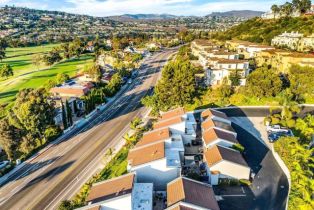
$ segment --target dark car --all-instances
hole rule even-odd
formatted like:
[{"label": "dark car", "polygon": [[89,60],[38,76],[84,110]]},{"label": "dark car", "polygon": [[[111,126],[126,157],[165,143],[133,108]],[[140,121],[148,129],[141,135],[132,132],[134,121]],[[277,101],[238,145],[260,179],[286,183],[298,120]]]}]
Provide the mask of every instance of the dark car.
[{"label": "dark car", "polygon": [[271,143],[275,142],[276,141],[281,137],[289,136],[293,136],[293,134],[291,130],[286,130],[288,131],[271,132],[268,134],[268,138]]},{"label": "dark car", "polygon": [[268,136],[268,138],[269,142],[273,143],[274,142],[278,140],[278,139],[282,136],[277,133],[270,133]]}]

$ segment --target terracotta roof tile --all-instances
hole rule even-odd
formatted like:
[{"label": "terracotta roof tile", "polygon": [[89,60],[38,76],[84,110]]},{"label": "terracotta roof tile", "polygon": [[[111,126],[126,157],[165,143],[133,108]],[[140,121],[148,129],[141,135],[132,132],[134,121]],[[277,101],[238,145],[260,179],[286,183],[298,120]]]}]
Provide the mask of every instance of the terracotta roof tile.
[{"label": "terracotta roof tile", "polygon": [[245,60],[229,59],[221,59],[216,63],[221,64],[237,64],[249,62]]},{"label": "terracotta roof tile", "polygon": [[200,207],[207,208],[213,210],[219,210],[219,207],[215,198],[215,195],[212,188],[208,185],[189,179],[180,177],[175,180],[171,182],[167,185],[167,202],[168,206],[170,206],[174,205],[179,202],[183,202],[192,204]]},{"label": "terracotta roof tile", "polygon": [[80,89],[78,88],[61,88],[55,87],[57,88],[53,88],[49,91],[52,93],[65,94],[78,96],[81,97],[79,96],[84,96],[85,94],[89,92],[89,88]]},{"label": "terracotta roof tile", "polygon": [[156,142],[161,140],[165,140],[171,137],[171,133],[169,128],[167,127],[168,128],[164,128],[145,133],[144,134],[142,138],[136,145],[136,147],[139,147],[148,144]]},{"label": "terracotta roof tile", "polygon": [[128,161],[131,166],[136,166],[151,162],[157,160],[161,159],[165,157],[165,147],[164,142],[158,142],[154,144],[145,145],[140,147],[137,147],[131,150],[130,151],[128,155]]},{"label": "terracotta roof tile", "polygon": [[190,207],[183,204],[185,203],[182,202],[180,202],[166,209],[167,210],[199,210],[199,209],[195,207],[195,208]]},{"label": "terracotta roof tile", "polygon": [[135,175],[134,173],[131,173],[126,175],[115,178],[101,182],[97,183],[93,185],[89,194],[86,200],[88,204],[90,202],[95,203],[106,200],[116,197],[131,193],[133,187],[133,183]]},{"label": "terracotta roof tile", "polygon": [[98,206],[94,206],[90,208],[87,209],[89,210],[101,210],[101,206],[97,205]]},{"label": "terracotta roof tile", "polygon": [[202,129],[206,130],[210,128],[215,127],[215,121],[209,118],[210,119],[205,120],[207,121],[202,122],[201,126],[202,128]]},{"label": "terracotta roof tile", "polygon": [[157,129],[167,127],[171,125],[178,124],[182,122],[183,122],[183,120],[181,116],[177,116],[172,118],[164,120],[163,120],[156,122],[153,126],[154,129]]},{"label": "terracotta roof tile", "polygon": [[210,167],[214,165],[223,160],[225,160],[231,162],[248,167],[247,163],[246,162],[242,156],[240,152],[229,149],[219,146],[214,146],[209,149],[207,149],[204,153],[204,159],[208,166]]},{"label": "terracotta roof tile", "polygon": [[201,117],[204,119],[205,118],[210,117],[210,118],[214,116],[225,119],[228,119],[227,115],[225,113],[215,110],[211,109],[207,109],[201,113]]},{"label": "terracotta roof tile", "polygon": [[214,141],[218,139],[222,139],[233,143],[238,143],[238,142],[234,135],[231,133],[214,128],[211,128],[203,132],[203,138],[206,144],[207,145]]},{"label": "terracotta roof tile", "polygon": [[179,108],[171,110],[167,112],[161,114],[161,120],[169,119],[177,116],[181,116],[185,114],[184,108],[180,107]]}]

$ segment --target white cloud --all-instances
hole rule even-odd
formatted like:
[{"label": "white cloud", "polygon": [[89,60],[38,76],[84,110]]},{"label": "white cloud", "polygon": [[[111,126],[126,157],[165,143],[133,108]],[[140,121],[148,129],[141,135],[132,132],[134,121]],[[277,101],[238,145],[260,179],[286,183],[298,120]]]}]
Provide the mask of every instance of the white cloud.
[{"label": "white cloud", "polygon": [[139,13],[158,13],[156,14],[167,13],[177,15],[206,15],[214,11],[243,10],[243,9],[256,10],[260,10],[264,11],[269,10],[271,4],[275,3],[280,4],[286,0],[215,0],[202,1],[204,3],[196,3],[200,0],[0,0],[0,5],[8,4],[12,5],[40,9],[59,10],[73,13],[93,15],[94,16],[102,16],[119,15],[128,13],[132,14]]},{"label": "white cloud", "polygon": [[72,7],[62,7],[61,10],[74,13],[87,14],[95,16],[102,16],[117,15],[129,13],[133,14],[136,13],[168,13],[178,15],[205,15],[215,11],[242,10],[242,9],[259,10],[263,10],[265,11],[269,9],[270,5],[274,1],[267,1],[267,3],[262,1],[258,3],[257,1],[247,0],[242,0],[234,1],[230,0],[222,1],[212,2],[196,5],[193,2],[193,0],[102,0],[66,0],[76,6]]}]

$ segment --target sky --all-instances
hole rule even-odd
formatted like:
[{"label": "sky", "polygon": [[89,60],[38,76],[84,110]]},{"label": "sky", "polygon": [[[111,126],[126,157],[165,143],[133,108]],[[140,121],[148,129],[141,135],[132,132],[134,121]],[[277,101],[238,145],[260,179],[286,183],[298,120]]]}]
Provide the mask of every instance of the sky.
[{"label": "sky", "polygon": [[201,16],[209,14],[212,12],[218,12],[234,10],[247,10],[267,11],[272,4],[283,4],[287,0],[0,0],[0,6],[8,5],[12,5],[37,9],[52,10],[62,11],[79,14],[84,14],[101,17],[114,15],[131,14],[147,14],[151,13],[158,14],[164,14],[183,15],[187,16],[190,15]]}]

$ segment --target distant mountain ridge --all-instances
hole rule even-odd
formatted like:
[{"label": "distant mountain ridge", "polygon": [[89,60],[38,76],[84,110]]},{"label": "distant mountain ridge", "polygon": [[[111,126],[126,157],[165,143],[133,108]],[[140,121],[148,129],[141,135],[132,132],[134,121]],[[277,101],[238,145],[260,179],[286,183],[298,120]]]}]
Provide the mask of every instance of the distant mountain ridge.
[{"label": "distant mountain ridge", "polygon": [[229,17],[240,17],[247,18],[260,17],[264,12],[260,11],[246,10],[232,10],[234,11],[220,12],[214,12],[207,16],[212,16]]},{"label": "distant mountain ridge", "polygon": [[122,17],[126,17],[136,19],[172,19],[177,17],[177,16],[169,14],[125,14],[123,15],[122,16]]}]

